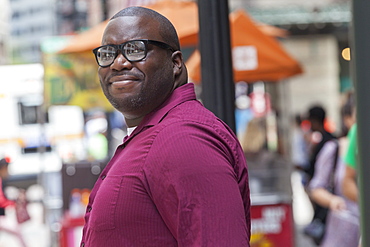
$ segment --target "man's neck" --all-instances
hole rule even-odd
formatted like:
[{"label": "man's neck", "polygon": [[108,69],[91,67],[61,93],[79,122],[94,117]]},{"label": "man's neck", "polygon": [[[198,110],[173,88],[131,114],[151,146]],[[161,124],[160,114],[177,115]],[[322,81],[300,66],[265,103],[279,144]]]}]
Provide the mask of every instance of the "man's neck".
[{"label": "man's neck", "polygon": [[143,119],[145,117],[138,117],[140,118],[129,119],[125,118],[125,121],[128,128],[129,126],[129,128],[138,126]]}]

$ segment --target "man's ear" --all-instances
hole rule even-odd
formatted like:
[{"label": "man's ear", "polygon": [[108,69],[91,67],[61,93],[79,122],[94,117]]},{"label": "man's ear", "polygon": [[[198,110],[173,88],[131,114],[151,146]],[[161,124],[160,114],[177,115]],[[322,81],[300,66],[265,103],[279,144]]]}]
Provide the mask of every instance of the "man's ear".
[{"label": "man's ear", "polygon": [[175,51],[172,55],[173,66],[173,70],[174,76],[175,78],[179,76],[180,75],[183,68],[183,59],[182,52],[180,51]]}]

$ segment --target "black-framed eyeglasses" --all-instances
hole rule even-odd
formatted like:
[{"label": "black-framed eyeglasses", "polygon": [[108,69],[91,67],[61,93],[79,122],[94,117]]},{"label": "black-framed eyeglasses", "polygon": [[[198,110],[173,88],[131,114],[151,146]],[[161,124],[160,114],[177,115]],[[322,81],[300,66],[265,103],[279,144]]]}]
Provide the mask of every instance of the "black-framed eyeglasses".
[{"label": "black-framed eyeglasses", "polygon": [[97,62],[100,67],[107,67],[111,65],[114,61],[120,52],[128,61],[133,62],[137,62],[142,60],[146,58],[148,49],[146,45],[151,44],[157,46],[161,48],[171,50],[172,52],[176,51],[171,46],[163,42],[159,41],[144,39],[140,39],[136,40],[131,40],[121,44],[117,45],[112,44],[110,45],[103,45],[92,50],[94,54]]}]

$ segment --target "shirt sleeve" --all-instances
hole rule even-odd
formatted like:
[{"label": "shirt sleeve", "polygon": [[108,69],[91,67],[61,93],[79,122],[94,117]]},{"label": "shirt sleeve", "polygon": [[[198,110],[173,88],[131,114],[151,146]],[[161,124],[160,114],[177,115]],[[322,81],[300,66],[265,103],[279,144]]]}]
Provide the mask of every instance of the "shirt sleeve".
[{"label": "shirt sleeve", "polygon": [[195,246],[249,246],[248,214],[246,216],[245,205],[238,180],[244,180],[247,184],[247,175],[246,170],[243,176],[238,176],[239,171],[235,171],[232,163],[233,158],[226,143],[203,132],[185,128],[178,129],[170,128],[158,135],[147,159],[146,170],[146,175],[151,196],[157,208],[163,219],[180,246],[190,247]]},{"label": "shirt sleeve", "polygon": [[314,175],[312,179],[309,184],[308,188],[311,190],[313,189],[320,188],[329,189],[330,177],[333,171],[333,166],[335,161],[336,143],[333,141],[329,141],[325,143],[323,147],[318,154],[317,159],[315,165],[315,170]]},{"label": "shirt sleeve", "polygon": [[348,134],[348,139],[349,141],[347,149],[344,156],[344,161],[346,164],[346,165],[355,169],[356,169],[357,165],[357,126],[355,123],[350,130]]}]

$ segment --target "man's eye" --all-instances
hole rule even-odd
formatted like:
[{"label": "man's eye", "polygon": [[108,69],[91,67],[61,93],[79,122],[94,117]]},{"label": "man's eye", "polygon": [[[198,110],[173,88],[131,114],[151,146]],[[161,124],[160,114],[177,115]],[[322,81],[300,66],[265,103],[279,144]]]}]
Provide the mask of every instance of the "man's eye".
[{"label": "man's eye", "polygon": [[106,52],[104,53],[103,54],[103,58],[108,58],[106,59],[114,57],[115,53],[111,52]]},{"label": "man's eye", "polygon": [[107,48],[105,48],[100,51],[100,59],[104,60],[108,60],[114,58],[115,54],[115,50],[109,47]]},{"label": "man's eye", "polygon": [[145,48],[144,47],[132,44],[132,45],[130,44],[125,47],[126,54],[130,55],[131,54],[135,54],[140,53],[140,54],[144,52],[145,52]]}]

